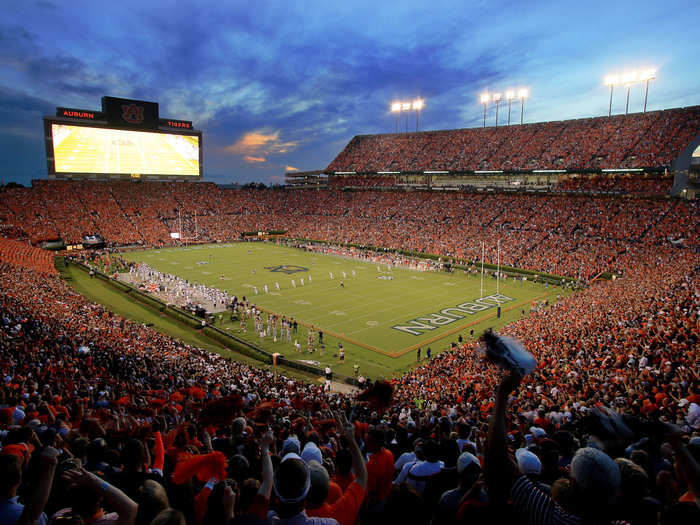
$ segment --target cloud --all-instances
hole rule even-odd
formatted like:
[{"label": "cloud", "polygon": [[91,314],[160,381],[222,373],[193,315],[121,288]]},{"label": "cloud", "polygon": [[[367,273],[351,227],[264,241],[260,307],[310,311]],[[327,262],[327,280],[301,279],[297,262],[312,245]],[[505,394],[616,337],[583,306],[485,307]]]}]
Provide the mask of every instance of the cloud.
[{"label": "cloud", "polygon": [[238,141],[224,148],[224,151],[236,155],[246,155],[251,158],[256,155],[261,157],[270,155],[287,153],[296,149],[300,142],[291,140],[286,141],[280,140],[280,130],[271,131],[263,129],[248,132],[243,135]]},{"label": "cloud", "polygon": [[286,167],[285,165],[285,171],[299,171],[299,169],[295,167],[287,165]]},{"label": "cloud", "polygon": [[264,131],[253,131],[245,134],[234,144],[226,148],[227,151],[236,154],[241,154],[253,151],[261,150],[269,144],[277,141],[279,136],[279,131],[266,135]]},{"label": "cloud", "polygon": [[[608,93],[601,84],[601,76],[622,66],[656,65],[661,73],[649,91],[650,109],[699,103],[700,73],[686,66],[696,58],[692,40],[662,39],[649,49],[646,41],[650,28],[660,33],[671,33],[678,21],[666,13],[682,10],[690,20],[700,14],[700,6],[675,0],[634,10],[631,0],[616,3],[580,2],[574,7],[477,0],[465,7],[456,1],[380,3],[364,0],[343,4],[324,2],[236,2],[232,5],[208,0],[195,3],[131,0],[107,3],[30,0],[0,14],[0,133],[1,177],[46,177],[42,116],[52,114],[56,106],[99,109],[100,96],[111,95],[159,102],[162,117],[192,120],[204,134],[205,179],[220,182],[267,181],[288,171],[325,168],[354,135],[395,131],[397,121],[387,108],[392,99],[425,97],[426,109],[420,114],[420,130],[481,126],[484,113],[477,96],[484,90],[497,91],[522,85],[530,87],[532,95],[525,103],[526,122],[607,114]],[[629,31],[618,37],[612,54],[607,37],[624,17]],[[629,107],[642,108],[642,87],[634,86]],[[625,107],[624,90],[616,90],[612,111]],[[488,123],[494,122],[494,108],[489,108]],[[597,16],[604,4],[607,18]],[[407,128],[416,129],[413,114]],[[519,120],[519,104],[512,107]],[[406,129],[405,117],[398,125]]]}]

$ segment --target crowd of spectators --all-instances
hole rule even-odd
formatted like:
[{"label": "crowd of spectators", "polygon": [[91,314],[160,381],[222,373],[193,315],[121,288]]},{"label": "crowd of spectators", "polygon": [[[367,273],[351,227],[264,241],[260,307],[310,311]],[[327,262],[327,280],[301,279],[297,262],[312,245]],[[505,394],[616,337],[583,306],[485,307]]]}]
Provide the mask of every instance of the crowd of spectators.
[{"label": "crowd of spectators", "polygon": [[[393,397],[339,394],[197,349],[113,314],[77,294],[57,276],[43,273],[34,256],[11,261],[1,250],[0,285],[0,517],[3,523],[191,523],[195,524],[256,523],[376,523],[392,521],[410,523],[691,523],[698,519],[700,442],[700,294],[697,252],[675,246],[636,261],[618,281],[598,281],[581,292],[508,326],[503,332],[520,340],[539,362],[536,371],[525,377],[503,374],[482,358],[473,340],[464,341],[405,374],[392,378]],[[379,382],[370,391],[387,387]]]},{"label": "crowd of spectators", "polygon": [[629,195],[633,194],[664,195],[668,194],[673,184],[673,176],[652,176],[636,175],[628,174],[598,175],[572,177],[560,182],[554,187],[553,191],[569,192],[575,191],[615,193]]},{"label": "crowd of spectators", "polygon": [[397,177],[390,175],[336,175],[329,178],[329,186],[332,188],[370,188],[379,187],[394,188],[397,184]]},{"label": "crowd of spectators", "polygon": [[423,132],[404,134],[362,135],[354,137],[341,153],[328,165],[327,172],[378,172],[385,171],[422,172],[428,170],[448,170],[455,171],[478,170],[583,169],[668,167],[682,150],[700,133],[700,105],[687,108],[648,112],[644,114],[635,114],[509,126]]},{"label": "crowd of spectators", "polygon": [[[663,199],[437,192],[230,190],[208,183],[37,181],[33,187],[0,190],[0,467],[0,524],[192,524],[271,523],[307,524],[594,523],[667,524],[700,522],[700,321],[698,203]],[[193,241],[221,241],[259,230],[286,230],[290,237],[436,254],[460,260],[495,262],[499,243],[501,264],[587,279],[604,270],[617,270],[616,280],[592,280],[586,288],[505,327],[502,332],[520,341],[538,363],[529,376],[500,371],[484,359],[476,340],[459,335],[455,345],[389,382],[374,382],[364,394],[328,392],[320,384],[294,380],[274,369],[259,368],[204,351],[112,313],[73,291],[55,272],[52,255],[29,244],[58,238],[79,243],[86,234],[99,234],[110,244],[172,245],[171,231]],[[507,169],[667,165],[698,131],[699,107],[636,115],[476,130],[356,137],[331,165],[340,170]],[[592,177],[566,183],[563,189],[609,191],[609,179]],[[614,185],[628,193],[643,187],[657,193],[659,181],[619,179]],[[411,263],[401,255],[366,252],[388,264]],[[355,257],[355,248],[333,247],[335,254]]]},{"label": "crowd of spectators", "polygon": [[483,242],[487,262],[496,263],[499,238],[502,264],[576,278],[586,279],[604,271],[622,271],[635,259],[668,247],[669,239],[689,241],[698,237],[698,203],[666,199],[587,198],[583,196],[550,194],[535,196],[520,194],[364,191],[350,192],[327,190],[316,191],[267,189],[226,190],[210,183],[157,183],[40,181],[32,188],[5,189],[0,195],[0,232],[21,239],[63,238],[67,243],[79,243],[85,234],[99,234],[110,245],[138,244],[151,246],[178,243],[169,234],[176,231],[188,242],[212,242],[238,239],[243,232],[283,231],[296,238],[349,243],[432,254],[469,261],[480,261]]}]

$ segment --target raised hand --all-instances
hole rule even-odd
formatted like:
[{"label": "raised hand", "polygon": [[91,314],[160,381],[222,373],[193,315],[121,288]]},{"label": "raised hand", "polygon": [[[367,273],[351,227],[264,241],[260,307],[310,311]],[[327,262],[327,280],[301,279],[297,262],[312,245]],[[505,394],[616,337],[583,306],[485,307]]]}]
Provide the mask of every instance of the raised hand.
[{"label": "raised hand", "polygon": [[273,431],[271,430],[267,430],[263,436],[261,442],[263,447],[269,449],[270,449],[275,440]]}]

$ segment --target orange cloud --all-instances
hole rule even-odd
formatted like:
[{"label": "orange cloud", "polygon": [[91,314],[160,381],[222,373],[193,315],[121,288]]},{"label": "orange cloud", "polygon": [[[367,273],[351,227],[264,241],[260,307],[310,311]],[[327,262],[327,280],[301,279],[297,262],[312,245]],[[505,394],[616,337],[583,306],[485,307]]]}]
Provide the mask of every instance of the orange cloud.
[{"label": "orange cloud", "polygon": [[285,165],[285,171],[299,171],[299,169],[295,167],[287,165],[286,167]]},{"label": "orange cloud", "polygon": [[267,159],[264,157],[244,156],[244,160],[247,162],[252,163],[262,163],[266,162]]},{"label": "orange cloud", "polygon": [[295,150],[298,145],[298,141],[281,141],[279,130],[273,131],[263,129],[249,132],[245,134],[236,142],[224,148],[224,151],[234,154],[261,157],[273,154],[280,154]]}]

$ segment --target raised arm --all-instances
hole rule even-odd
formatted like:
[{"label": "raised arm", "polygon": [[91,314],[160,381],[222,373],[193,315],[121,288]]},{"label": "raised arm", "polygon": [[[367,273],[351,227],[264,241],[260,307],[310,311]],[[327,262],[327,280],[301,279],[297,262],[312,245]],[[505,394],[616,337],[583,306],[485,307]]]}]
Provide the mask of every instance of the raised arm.
[{"label": "raised arm", "polygon": [[486,456],[486,478],[490,497],[495,501],[505,502],[516,477],[517,467],[509,457],[506,440],[506,411],[510,395],[520,384],[522,377],[516,372],[510,372],[502,378],[497,390],[495,405],[489,428]]},{"label": "raised arm", "polygon": [[135,520],[138,508],[138,505],[119,489],[103,480],[99,477],[82,468],[70,470],[63,474],[63,478],[71,484],[89,487],[98,493],[103,494],[104,501],[117,512],[118,518],[114,525],[132,525]]},{"label": "raised arm", "polygon": [[42,465],[36,489],[32,491],[30,498],[19,519],[16,525],[35,525],[40,518],[49,497],[57,464],[57,451],[51,447],[47,447],[41,452],[40,460]]},{"label": "raised arm", "polygon": [[364,488],[366,488],[368,476],[366,465],[360,449],[355,437],[355,431],[354,427],[347,419],[344,413],[341,410],[338,415],[338,420],[342,426],[349,446],[352,460],[352,467],[356,477],[354,481]]},{"label": "raised arm", "polygon": [[677,464],[682,473],[687,485],[689,492],[693,495],[696,505],[700,508],[700,466],[682,442],[683,431],[675,425],[667,424],[665,426],[668,435],[668,439],[674,451]]},{"label": "raised arm", "polygon": [[261,444],[262,464],[262,483],[257,493],[269,501],[273,486],[273,467],[270,455],[270,448],[274,441],[274,436],[272,431],[268,431],[263,435]]}]

